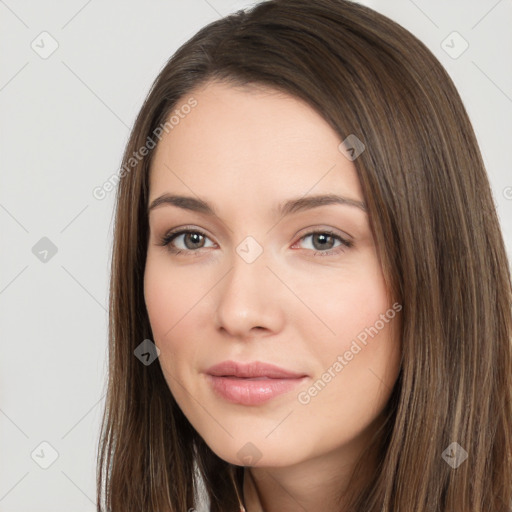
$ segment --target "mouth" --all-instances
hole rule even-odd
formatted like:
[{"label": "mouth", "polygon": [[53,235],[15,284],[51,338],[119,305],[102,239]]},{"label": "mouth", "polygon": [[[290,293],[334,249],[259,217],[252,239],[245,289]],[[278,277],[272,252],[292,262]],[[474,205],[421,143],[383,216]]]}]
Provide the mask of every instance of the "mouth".
[{"label": "mouth", "polygon": [[215,393],[223,399],[233,403],[244,405],[257,405],[268,401],[282,394],[290,391],[304,381],[307,377],[280,379],[264,377],[248,378],[243,378],[231,376],[219,376],[207,375],[207,378]]},{"label": "mouth", "polygon": [[257,361],[248,364],[226,361],[208,369],[206,373],[207,380],[217,396],[229,402],[244,405],[256,405],[261,404],[291,390],[306,380],[308,376],[303,373],[294,372],[271,364],[263,363]]}]

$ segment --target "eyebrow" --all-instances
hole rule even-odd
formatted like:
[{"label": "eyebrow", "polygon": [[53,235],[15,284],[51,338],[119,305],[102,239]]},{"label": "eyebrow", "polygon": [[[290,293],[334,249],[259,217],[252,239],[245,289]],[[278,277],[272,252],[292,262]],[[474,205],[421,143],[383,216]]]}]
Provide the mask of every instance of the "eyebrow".
[{"label": "eyebrow", "polygon": [[[295,213],[327,205],[336,204],[346,205],[358,208],[365,212],[367,208],[364,202],[333,194],[327,194],[325,195],[320,195],[296,198],[288,200],[278,205],[273,210],[273,214],[283,217]],[[177,207],[211,216],[220,217],[214,208],[203,200],[189,196],[163,194],[152,201],[148,209],[148,215],[156,208],[166,205],[173,205]]]}]

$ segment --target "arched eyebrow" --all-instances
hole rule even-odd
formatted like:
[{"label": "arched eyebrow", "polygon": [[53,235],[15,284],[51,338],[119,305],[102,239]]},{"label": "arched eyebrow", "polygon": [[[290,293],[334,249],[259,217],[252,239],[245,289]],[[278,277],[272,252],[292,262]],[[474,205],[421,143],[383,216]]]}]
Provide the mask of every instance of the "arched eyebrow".
[{"label": "arched eyebrow", "polygon": [[[291,214],[327,205],[336,204],[346,205],[358,208],[366,213],[367,208],[364,202],[333,194],[327,194],[325,195],[320,195],[295,198],[286,201],[274,207],[272,213],[277,217],[284,217]],[[190,196],[163,194],[152,201],[148,208],[148,215],[156,208],[166,205],[173,205],[180,208],[219,218],[216,209],[207,202],[201,199]]]}]

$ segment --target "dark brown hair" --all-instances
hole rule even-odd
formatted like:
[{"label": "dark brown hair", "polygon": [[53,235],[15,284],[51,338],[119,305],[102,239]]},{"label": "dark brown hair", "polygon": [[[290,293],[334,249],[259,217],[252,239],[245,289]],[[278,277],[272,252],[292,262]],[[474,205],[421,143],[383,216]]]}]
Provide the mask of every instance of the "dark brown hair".
[{"label": "dark brown hair", "polygon": [[[402,356],[400,373],[377,434],[366,450],[378,458],[378,471],[366,473],[364,455],[356,469],[362,485],[354,486],[343,512],[509,512],[512,501],[512,297],[509,267],[493,199],[478,144],[463,103],[450,77],[426,46],[395,22],[366,7],[344,0],[271,0],[210,23],[177,50],[156,79],[137,118],[124,155],[123,167],[169,117],[174,108],[210,80],[241,86],[260,84],[300,98],[313,107],[343,139],[354,133],[367,148],[353,163],[358,173],[384,275],[392,295],[403,305],[400,337]],[[238,511],[235,482],[240,489],[243,468],[219,459],[203,441],[176,404],[158,364],[144,366],[134,355],[134,349],[152,334],[143,296],[143,280],[148,238],[148,180],[152,151],[120,176],[117,197],[110,290],[109,357],[108,391],[98,455],[98,510],[113,512],[185,512],[195,505],[195,464],[200,472],[214,512]],[[441,455],[455,441],[468,453],[468,459],[454,470]]]}]

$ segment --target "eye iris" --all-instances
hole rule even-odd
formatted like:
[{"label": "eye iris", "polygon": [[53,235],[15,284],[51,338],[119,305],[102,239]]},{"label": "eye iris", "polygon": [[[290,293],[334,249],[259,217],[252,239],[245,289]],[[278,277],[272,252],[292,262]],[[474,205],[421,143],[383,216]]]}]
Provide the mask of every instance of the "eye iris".
[{"label": "eye iris", "polygon": [[[202,242],[205,243],[203,242],[205,241],[200,239],[205,238],[201,234],[193,232],[189,232],[191,233],[185,233],[184,235],[185,247],[186,245],[188,249],[194,249],[199,248],[196,246]],[[188,237],[192,238],[194,241],[192,242],[192,246],[190,246],[187,242]]]},{"label": "eye iris", "polygon": [[[315,249],[320,249],[318,250],[325,249],[329,249],[331,248],[333,243],[334,243],[334,238],[330,235],[319,233],[321,234],[314,234],[313,237],[313,244],[315,247]],[[330,238],[332,243],[330,244],[321,243],[319,247],[316,247],[315,241],[317,238],[321,240],[325,241]]]}]

